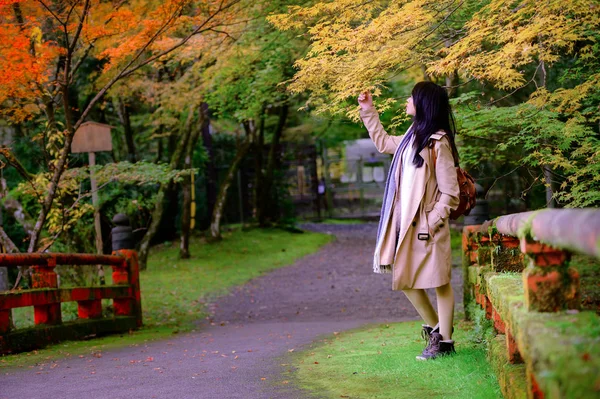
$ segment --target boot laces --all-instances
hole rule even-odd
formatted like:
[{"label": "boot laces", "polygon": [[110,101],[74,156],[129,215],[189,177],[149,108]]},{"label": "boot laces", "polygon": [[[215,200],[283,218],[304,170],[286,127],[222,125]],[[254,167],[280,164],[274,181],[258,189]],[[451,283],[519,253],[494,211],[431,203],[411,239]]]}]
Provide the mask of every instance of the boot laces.
[{"label": "boot laces", "polygon": [[430,336],[428,344],[424,351],[430,354],[434,354],[438,353],[440,349],[440,345],[441,335],[437,333],[432,333]]}]

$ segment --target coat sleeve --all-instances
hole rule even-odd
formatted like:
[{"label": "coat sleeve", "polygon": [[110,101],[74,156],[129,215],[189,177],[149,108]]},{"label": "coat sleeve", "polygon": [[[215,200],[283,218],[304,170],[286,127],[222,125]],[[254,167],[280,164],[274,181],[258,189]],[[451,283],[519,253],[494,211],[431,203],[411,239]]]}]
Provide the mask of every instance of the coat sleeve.
[{"label": "coat sleeve", "polygon": [[436,154],[436,160],[435,171],[438,188],[441,194],[438,201],[434,205],[428,219],[429,227],[434,232],[438,230],[447,220],[452,210],[456,209],[459,204],[459,187],[454,159],[448,138],[444,136],[438,141],[434,147]]},{"label": "coat sleeve", "polygon": [[374,107],[360,111],[360,115],[363,122],[369,133],[369,134],[377,149],[381,153],[394,154],[403,137],[401,136],[391,136],[385,131],[380,121],[378,113]]}]

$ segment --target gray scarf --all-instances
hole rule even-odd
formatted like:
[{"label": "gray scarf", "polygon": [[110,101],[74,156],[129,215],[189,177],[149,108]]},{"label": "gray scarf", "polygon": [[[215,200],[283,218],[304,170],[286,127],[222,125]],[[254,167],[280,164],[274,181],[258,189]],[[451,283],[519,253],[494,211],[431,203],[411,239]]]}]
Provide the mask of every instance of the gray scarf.
[{"label": "gray scarf", "polygon": [[411,125],[398,146],[395,152],[388,172],[383,199],[382,208],[380,214],[380,219],[377,234],[377,247],[373,267],[375,273],[387,273],[391,272],[391,265],[379,265],[379,255],[381,242],[384,238],[385,232],[389,219],[393,205],[394,199],[398,184],[395,180],[395,172],[401,161],[403,151],[412,140],[414,133]]}]

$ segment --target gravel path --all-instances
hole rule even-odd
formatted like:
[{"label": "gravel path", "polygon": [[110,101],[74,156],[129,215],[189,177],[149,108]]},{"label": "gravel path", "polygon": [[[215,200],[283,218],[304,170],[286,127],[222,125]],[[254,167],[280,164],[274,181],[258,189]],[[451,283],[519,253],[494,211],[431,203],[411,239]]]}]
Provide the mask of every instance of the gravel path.
[{"label": "gravel path", "polygon": [[[95,398],[303,398],[308,395],[286,381],[290,378],[291,366],[281,364],[281,358],[291,350],[298,350],[321,336],[375,322],[392,322],[418,319],[417,314],[402,293],[391,291],[391,276],[371,273],[372,251],[375,243],[376,223],[357,225],[303,225],[305,229],[335,234],[337,239],[317,253],[303,258],[291,266],[276,270],[233,290],[210,305],[211,319],[199,322],[199,332],[185,334],[172,339],[102,353],[101,357],[90,356],[61,360],[32,369],[11,371],[0,376],[0,398],[81,398],[87,396]],[[462,296],[460,269],[454,269],[453,283],[458,303]]]}]

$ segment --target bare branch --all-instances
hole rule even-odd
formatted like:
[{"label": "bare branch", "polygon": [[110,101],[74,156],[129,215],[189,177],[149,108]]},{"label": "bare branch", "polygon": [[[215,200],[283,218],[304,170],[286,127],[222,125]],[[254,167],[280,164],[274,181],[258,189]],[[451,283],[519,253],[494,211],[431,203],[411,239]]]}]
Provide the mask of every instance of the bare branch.
[{"label": "bare branch", "polygon": [[107,83],[89,103],[81,115],[80,119],[75,125],[76,130],[90,112],[92,108],[119,79],[130,75],[140,68],[173,51],[184,45],[195,35],[210,29],[204,27],[220,13],[232,7],[242,0],[236,0],[223,7],[221,7],[211,15],[200,25],[178,43],[170,48],[159,53],[151,57],[137,65],[129,69],[146,50],[156,39],[157,35],[153,36],[134,57],[111,81]]},{"label": "bare branch", "polygon": [[488,189],[485,196],[486,200],[488,194],[496,183],[501,179],[510,175],[515,172],[522,167],[524,166],[522,165],[520,165],[515,168],[507,173],[495,179],[494,181]]},{"label": "bare branch", "polygon": [[38,0],[38,1],[54,18],[58,21],[61,26],[66,27],[66,23],[61,20],[42,0]]},{"label": "bare branch", "polygon": [[14,243],[6,233],[4,229],[0,225],[0,242],[8,254],[9,253],[16,253],[20,252]]},{"label": "bare branch", "polygon": [[[83,27],[85,19],[89,11],[90,5],[90,0],[86,0],[86,1],[84,5],[83,12],[80,18],[80,23],[79,23],[71,44],[68,51],[68,56],[70,59],[70,57],[73,52],[75,48]],[[65,77],[66,80],[69,77]],[[71,12],[70,10],[69,14],[69,16]]]},{"label": "bare branch", "polygon": [[70,77],[69,84],[72,84],[74,80],[74,77],[77,71],[87,57],[89,53],[94,46],[95,40],[93,40],[89,45],[82,56],[77,62],[73,68],[70,74]]}]

